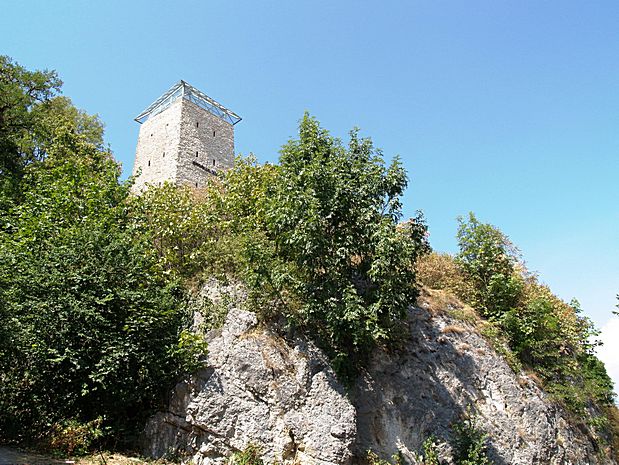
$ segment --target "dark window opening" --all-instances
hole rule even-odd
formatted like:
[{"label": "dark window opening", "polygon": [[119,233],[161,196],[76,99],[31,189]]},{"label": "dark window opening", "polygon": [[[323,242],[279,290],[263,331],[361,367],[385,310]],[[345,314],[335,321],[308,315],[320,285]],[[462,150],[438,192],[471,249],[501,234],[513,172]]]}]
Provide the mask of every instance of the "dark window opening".
[{"label": "dark window opening", "polygon": [[165,157],[165,152],[163,152],[163,157]]},{"label": "dark window opening", "polygon": [[153,135],[153,133],[151,133],[151,138]]},{"label": "dark window opening", "polygon": [[213,166],[215,166],[216,162],[216,161],[214,158],[212,161]]},{"label": "dark window opening", "polygon": [[151,166],[151,163],[149,159],[148,162],[148,166]]},{"label": "dark window opening", "polygon": [[195,156],[198,157],[198,152],[197,150]]},{"label": "dark window opening", "polygon": [[196,181],[195,185],[196,189],[198,187],[198,183]]},{"label": "dark window opening", "polygon": [[199,126],[199,122],[196,122],[196,128],[200,127]]},{"label": "dark window opening", "polygon": [[215,131],[213,131],[213,137],[215,137]]}]

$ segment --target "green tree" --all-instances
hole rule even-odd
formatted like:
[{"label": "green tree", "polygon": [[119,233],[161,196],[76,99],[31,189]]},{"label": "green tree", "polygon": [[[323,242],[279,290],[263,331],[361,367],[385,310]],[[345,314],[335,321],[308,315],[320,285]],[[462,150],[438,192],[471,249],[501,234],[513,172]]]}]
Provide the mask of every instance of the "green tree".
[{"label": "green tree", "polygon": [[6,202],[15,195],[25,166],[32,161],[35,155],[25,142],[32,133],[36,123],[36,119],[32,112],[33,106],[47,101],[53,97],[59,90],[61,83],[55,72],[45,71],[29,71],[15,63],[8,57],[0,55],[0,201],[6,208]]},{"label": "green tree", "polygon": [[424,219],[420,216],[404,227],[398,228],[401,211],[400,197],[407,183],[406,174],[398,158],[386,168],[380,151],[375,149],[370,139],[359,138],[357,130],[352,130],[347,148],[321,127],[317,121],[306,114],[300,123],[298,139],[290,141],[282,148],[277,180],[267,192],[268,200],[265,216],[267,236],[274,242],[277,255],[295,267],[284,276],[270,276],[270,283],[280,283],[301,302],[293,316],[310,327],[326,346],[332,348],[336,363],[349,363],[362,358],[374,344],[388,342],[396,335],[408,306],[415,302],[417,292],[413,265],[418,255],[427,248]]},{"label": "green tree", "polygon": [[28,165],[44,159],[51,144],[53,135],[58,127],[69,123],[73,131],[86,137],[87,141],[98,146],[103,145],[103,126],[98,117],[89,115],[73,106],[68,98],[58,96],[62,83],[54,71],[29,71],[5,56],[0,56],[0,211],[7,209],[11,203],[19,200],[22,178]]},{"label": "green tree", "polygon": [[456,259],[474,286],[473,304],[483,316],[491,318],[499,318],[510,309],[517,305],[522,292],[523,282],[522,277],[515,271],[518,263],[518,251],[504,234],[495,227],[489,224],[480,223],[473,213],[469,213],[468,221],[458,218],[459,225],[457,235],[460,250]]},{"label": "green tree", "polygon": [[[177,281],[166,274],[159,258],[153,251],[149,235],[132,213],[137,201],[129,196],[129,184],[119,183],[120,167],[102,146],[97,118],[86,118],[66,100],[49,100],[46,110],[29,108],[30,114],[39,110],[43,113],[22,136],[44,153],[42,157],[24,162],[19,169],[19,199],[9,197],[2,215],[3,227],[0,231],[0,431],[4,440],[38,440],[51,431],[64,429],[52,425],[79,425],[103,419],[103,429],[110,429],[117,436],[131,431],[163,395],[191,357],[186,356],[200,342],[181,338],[187,319],[184,292]],[[4,140],[3,146],[10,146],[10,141]]]}]

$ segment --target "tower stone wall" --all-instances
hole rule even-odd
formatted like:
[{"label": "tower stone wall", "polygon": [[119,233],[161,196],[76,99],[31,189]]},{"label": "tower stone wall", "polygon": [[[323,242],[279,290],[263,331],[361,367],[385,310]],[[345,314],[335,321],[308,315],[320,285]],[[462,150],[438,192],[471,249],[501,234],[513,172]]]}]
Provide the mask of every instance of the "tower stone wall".
[{"label": "tower stone wall", "polygon": [[134,165],[133,174],[136,178],[133,189],[138,192],[143,191],[147,184],[160,185],[165,181],[176,182],[177,176],[177,164],[181,135],[181,123],[182,99],[177,99],[170,107],[145,121],[140,127]]},{"label": "tower stone wall", "polygon": [[[146,113],[146,119],[140,127],[133,172],[135,179],[133,187],[134,192],[139,193],[149,185],[160,185],[167,181],[180,185],[186,185],[196,188],[204,187],[209,178],[224,170],[232,168],[234,163],[234,126],[230,122],[181,95],[157,108],[152,114]],[[182,81],[179,85],[189,86]],[[235,118],[241,119],[230,112]]]},{"label": "tower stone wall", "polygon": [[182,106],[180,126],[180,141],[178,151],[176,182],[180,184],[185,184],[195,187],[203,187],[207,179],[215,173],[232,167],[234,162],[234,131],[233,126],[220,118],[203,109],[189,100],[182,99]]}]

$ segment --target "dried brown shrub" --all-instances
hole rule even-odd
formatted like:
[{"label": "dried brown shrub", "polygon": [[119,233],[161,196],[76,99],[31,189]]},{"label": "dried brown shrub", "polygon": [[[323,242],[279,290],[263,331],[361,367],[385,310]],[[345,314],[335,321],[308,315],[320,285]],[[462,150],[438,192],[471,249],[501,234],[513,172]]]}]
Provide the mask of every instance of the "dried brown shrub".
[{"label": "dried brown shrub", "polygon": [[416,274],[419,281],[425,286],[432,289],[439,289],[449,291],[461,299],[466,302],[470,302],[473,291],[472,284],[467,280],[463,271],[450,254],[433,252],[419,258],[416,265]]}]

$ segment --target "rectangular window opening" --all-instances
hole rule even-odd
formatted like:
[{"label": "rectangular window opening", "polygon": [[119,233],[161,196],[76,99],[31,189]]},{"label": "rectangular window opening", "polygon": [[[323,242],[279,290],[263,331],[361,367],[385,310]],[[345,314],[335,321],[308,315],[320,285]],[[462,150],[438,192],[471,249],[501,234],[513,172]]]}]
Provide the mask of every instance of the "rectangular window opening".
[{"label": "rectangular window opening", "polygon": [[197,150],[195,156],[198,157],[198,152]]},{"label": "rectangular window opening", "polygon": [[215,166],[216,162],[216,161],[214,158],[212,161],[212,165]]},{"label": "rectangular window opening", "polygon": [[200,127],[199,126],[199,122],[196,122],[196,128]]},{"label": "rectangular window opening", "polygon": [[213,131],[213,137],[215,137],[215,131]]}]

